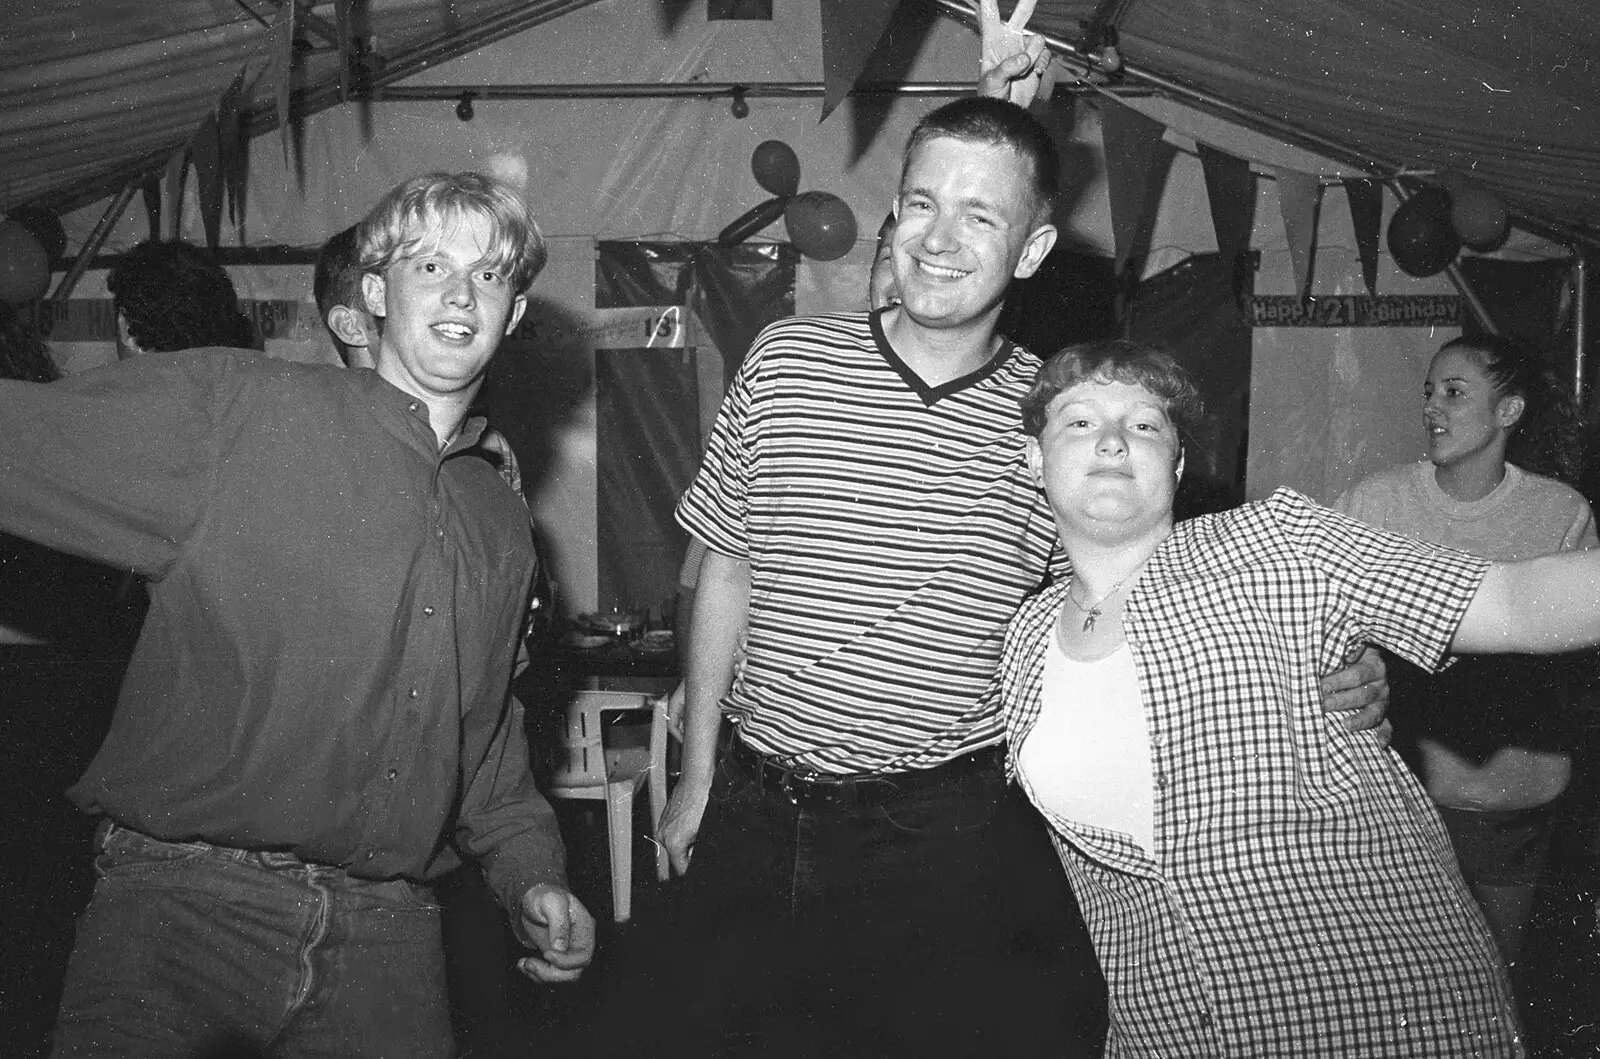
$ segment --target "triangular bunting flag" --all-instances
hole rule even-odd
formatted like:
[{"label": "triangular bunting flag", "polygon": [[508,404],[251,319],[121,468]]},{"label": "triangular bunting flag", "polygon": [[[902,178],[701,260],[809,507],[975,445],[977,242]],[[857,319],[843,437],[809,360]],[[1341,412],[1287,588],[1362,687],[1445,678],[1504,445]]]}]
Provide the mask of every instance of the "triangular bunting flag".
[{"label": "triangular bunting flag", "polygon": [[162,206],[161,173],[151,173],[141,187],[148,225],[148,239],[159,240],[161,236]]},{"label": "triangular bunting flag", "polygon": [[1315,176],[1292,170],[1275,168],[1280,208],[1296,282],[1296,295],[1301,301],[1309,297],[1313,278],[1314,260],[1321,192],[1320,183]]},{"label": "triangular bunting flag", "polygon": [[825,91],[820,120],[825,120],[834,108],[849,94],[878,44],[899,0],[822,0],[820,9]]},{"label": "triangular bunting flag", "polygon": [[177,150],[170,158],[165,171],[165,189],[168,211],[162,238],[169,241],[179,239],[183,206],[183,198],[188,156],[188,148],[186,146]]},{"label": "triangular bunting flag", "polygon": [[224,175],[221,163],[217,115],[209,112],[199,124],[191,141],[191,152],[196,177],[200,212],[208,246],[214,250],[219,246],[224,194]]},{"label": "triangular bunting flag", "polygon": [[353,0],[335,0],[335,24],[339,56],[339,77],[340,103],[348,103],[350,92],[351,71],[354,59],[354,36],[352,14]]},{"label": "triangular bunting flag", "polygon": [[1383,193],[1381,181],[1369,178],[1344,181],[1344,188],[1348,199],[1354,233],[1366,288],[1369,294],[1377,297],[1376,283],[1380,249]]},{"label": "triangular bunting flag", "polygon": [[298,0],[287,0],[280,9],[279,17],[273,28],[273,40],[271,51],[276,81],[275,102],[277,117],[285,163],[289,161],[291,144],[290,125],[291,112],[290,103],[295,52],[294,43],[295,13]]},{"label": "triangular bunting flag", "polygon": [[1255,199],[1255,177],[1248,162],[1203,143],[1197,143],[1197,149],[1202,165],[1214,230],[1221,260],[1230,267],[1249,248],[1253,232]]},{"label": "triangular bunting flag", "polygon": [[238,225],[244,217],[244,185],[246,176],[245,143],[242,103],[247,64],[242,66],[220,99],[217,112],[219,164],[223,180],[230,224]]},{"label": "triangular bunting flag", "polygon": [[1163,157],[1164,125],[1111,99],[1101,100],[1102,131],[1115,247],[1115,271],[1121,272],[1142,235],[1153,212],[1154,189],[1164,184],[1166,168]]}]

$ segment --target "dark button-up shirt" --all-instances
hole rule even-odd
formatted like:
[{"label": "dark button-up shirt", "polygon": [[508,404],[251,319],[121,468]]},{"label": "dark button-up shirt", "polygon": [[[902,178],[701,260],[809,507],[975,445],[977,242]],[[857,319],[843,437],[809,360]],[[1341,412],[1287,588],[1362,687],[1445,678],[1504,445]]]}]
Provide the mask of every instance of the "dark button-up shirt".
[{"label": "dark button-up shirt", "polygon": [[563,877],[563,854],[553,815],[529,777],[520,707],[507,694],[535,559],[525,510],[488,463],[470,452],[483,425],[475,420],[441,453],[425,406],[369,372],[299,365],[234,350],[200,350],[145,357],[46,385],[0,382],[0,529],[138,573],[150,579],[150,606],[106,742],[71,795],[80,806],[157,837],[290,852],[362,877],[431,879],[458,864],[451,841],[483,862],[499,897],[512,908],[526,886]]}]

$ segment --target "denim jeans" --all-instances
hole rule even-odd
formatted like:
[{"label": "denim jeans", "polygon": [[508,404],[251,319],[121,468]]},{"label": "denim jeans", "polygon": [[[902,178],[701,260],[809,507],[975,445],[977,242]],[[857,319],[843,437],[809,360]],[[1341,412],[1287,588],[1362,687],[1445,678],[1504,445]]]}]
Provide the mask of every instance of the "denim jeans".
[{"label": "denim jeans", "polygon": [[305,864],[290,855],[157,840],[111,823],[99,839],[94,896],[79,921],[56,1029],[54,1055],[218,1059],[245,1057],[437,1057],[453,1054],[437,908],[428,889],[404,880],[375,882],[353,879],[339,869]]},{"label": "denim jeans", "polygon": [[[982,769],[872,806],[806,808],[761,785],[736,756],[724,752],[687,876],[675,884],[671,900],[691,939],[679,948],[677,989],[688,990],[679,1027],[707,1030],[682,1053],[738,1057],[828,1056],[832,1057],[1097,1055],[1096,1011],[1075,1010],[1060,950],[1040,956],[1018,951],[1020,917],[1052,917],[1055,925],[1077,920],[1075,907],[1054,897],[1066,892],[1058,864],[1013,855],[1020,839],[1036,854],[1043,835],[1013,829],[999,767]],[[1049,885],[1050,900],[1037,901],[1041,882]]]}]

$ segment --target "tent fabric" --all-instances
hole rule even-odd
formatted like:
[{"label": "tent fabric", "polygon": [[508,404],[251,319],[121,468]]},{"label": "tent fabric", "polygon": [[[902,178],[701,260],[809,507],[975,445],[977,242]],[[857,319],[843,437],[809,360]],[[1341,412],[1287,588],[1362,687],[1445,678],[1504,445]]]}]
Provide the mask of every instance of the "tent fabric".
[{"label": "tent fabric", "polygon": [[[1537,3],[1435,0],[1139,0],[1119,28],[1121,54],[1131,66],[1151,71],[1294,128],[1412,171],[1455,170],[1502,196],[1509,206],[1550,222],[1600,228],[1600,77],[1595,77],[1600,35],[1591,0],[1541,0]],[[1039,0],[1029,27],[1074,42],[1099,5],[1090,0]]]},{"label": "tent fabric", "polygon": [[[1411,171],[1458,170],[1499,194],[1514,208],[1551,223],[1600,228],[1600,79],[1593,76],[1600,36],[1590,0],[1541,0],[1540,4],[1449,0],[1142,0],[1129,6],[1120,29],[1121,50],[1129,64],[1218,97],[1282,127],[1284,136],[1328,140]],[[0,33],[0,210],[32,202],[66,206],[134,163],[154,160],[184,142],[242,65],[250,63],[255,105],[270,109],[274,85],[267,26],[282,8],[269,0],[177,0],[157,5],[124,0],[25,0]],[[383,55],[441,45],[513,16],[524,26],[586,6],[590,0],[371,0],[362,6]],[[1031,27],[1074,42],[1099,7],[1093,0],[1039,0]],[[297,62],[296,88],[326,87],[337,80],[338,51],[313,36]],[[924,32],[929,1],[900,4],[885,38]],[[777,69],[771,80],[815,79],[821,71]],[[332,4],[315,9],[331,22]],[[656,9],[658,0],[625,0]]]},{"label": "tent fabric", "polygon": [[[242,67],[247,67],[247,106],[271,111],[278,81],[272,31],[283,5],[270,0],[23,0],[0,31],[0,212],[35,200],[49,206],[78,206],[83,191],[141,161],[164,157],[187,140]],[[357,6],[381,53],[392,60],[451,37],[514,19],[519,28],[580,7],[595,0],[367,0]],[[311,46],[297,49],[292,87],[297,91],[337,83],[341,55],[334,45],[310,31],[302,34]],[[325,25],[334,22],[332,3],[315,9]]]}]

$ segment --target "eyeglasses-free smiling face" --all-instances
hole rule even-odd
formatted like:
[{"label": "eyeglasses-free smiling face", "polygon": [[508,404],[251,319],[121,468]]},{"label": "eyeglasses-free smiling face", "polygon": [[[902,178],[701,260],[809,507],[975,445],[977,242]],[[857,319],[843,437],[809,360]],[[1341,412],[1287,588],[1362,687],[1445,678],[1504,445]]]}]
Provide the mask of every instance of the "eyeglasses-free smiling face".
[{"label": "eyeglasses-free smiling face", "polygon": [[917,146],[907,161],[896,206],[897,221],[893,236],[895,278],[904,310],[919,325],[939,328],[962,327],[998,313],[1010,280],[1032,275],[1054,242],[1054,227],[1034,222],[1035,204],[1031,184],[1030,160],[1009,147],[939,135]]},{"label": "eyeglasses-free smiling face", "polygon": [[458,394],[479,382],[502,338],[515,326],[527,304],[525,298],[513,291],[505,271],[485,260],[492,241],[492,223],[486,216],[471,214],[442,221],[436,240],[390,265],[381,276],[368,274],[362,287],[369,311],[383,320],[378,370],[385,379],[402,390],[424,399]]},{"label": "eyeglasses-free smiling face", "polygon": [[1184,461],[1178,431],[1168,416],[1164,400],[1140,385],[1114,381],[1087,381],[1066,390],[1052,399],[1041,436],[1027,439],[1028,457],[1062,528],[1109,540],[1135,536],[1168,523]]}]

